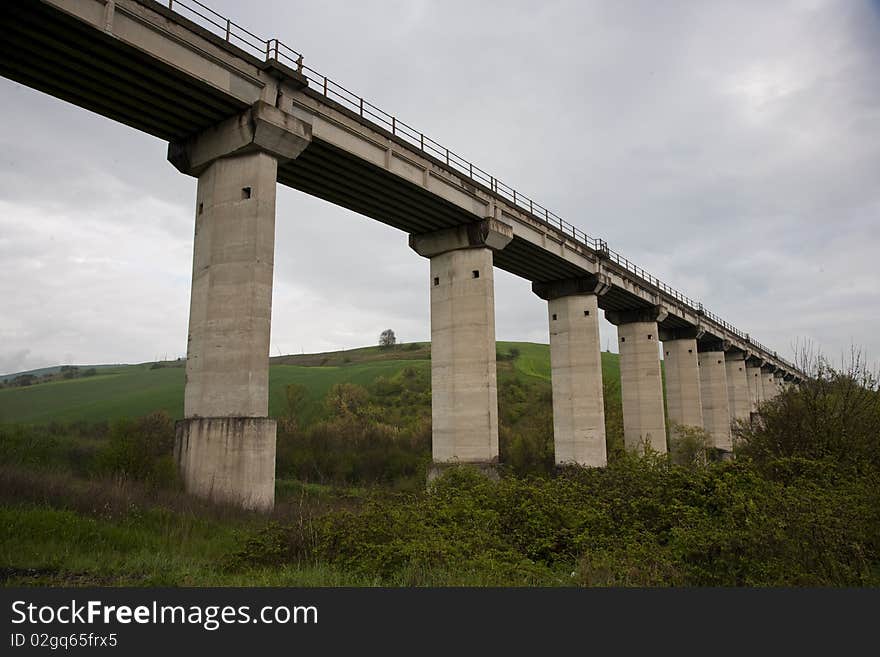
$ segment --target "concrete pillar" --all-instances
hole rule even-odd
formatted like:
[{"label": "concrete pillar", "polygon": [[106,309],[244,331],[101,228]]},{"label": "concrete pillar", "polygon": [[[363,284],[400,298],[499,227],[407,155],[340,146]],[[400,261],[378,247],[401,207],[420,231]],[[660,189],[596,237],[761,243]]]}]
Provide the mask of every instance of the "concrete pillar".
[{"label": "concrete pillar", "polygon": [[606,291],[606,285],[594,278],[584,278],[533,284],[533,291],[548,302],[555,461],[557,465],[572,464],[601,467],[607,464],[606,442],[599,329],[598,294]]},{"label": "concrete pillar", "polygon": [[777,371],[774,375],[774,383],[777,395],[778,395],[784,392],[786,387],[785,385],[784,374],[782,371]]},{"label": "concrete pillar", "polygon": [[746,375],[748,382],[748,388],[750,403],[750,410],[754,412],[760,403],[764,401],[763,390],[763,382],[761,368],[763,361],[757,357],[751,356],[746,360]]},{"label": "concrete pillar", "polygon": [[622,311],[606,311],[606,318],[618,327],[622,405],[623,409],[624,441],[627,449],[641,451],[648,445],[656,452],[667,453],[666,429],[659,352],[658,323],[666,317],[666,311],[658,306],[636,310]]},{"label": "concrete pillar", "polygon": [[749,393],[749,383],[747,371],[746,354],[740,350],[731,349],[725,353],[726,359],[727,384],[730,419],[731,423],[735,420],[748,420],[751,410],[751,401]]},{"label": "concrete pillar", "polygon": [[702,427],[703,423],[696,329],[660,330],[664,357],[665,371],[666,408],[669,425],[671,451],[675,454],[675,445],[680,436],[678,431],[679,427]]},{"label": "concrete pillar", "polygon": [[730,428],[730,412],[728,396],[724,346],[720,340],[712,340],[699,343],[699,356],[702,406],[703,410],[704,427],[711,436],[715,448],[724,452],[732,452],[732,446]]},{"label": "concrete pillar", "polygon": [[765,364],[761,369],[764,400],[767,401],[771,400],[776,397],[778,391],[775,385],[775,379],[774,375],[775,371],[775,366]]},{"label": "concrete pillar", "polygon": [[296,157],[309,143],[310,129],[300,121],[285,122],[276,108],[259,103],[246,112],[181,143],[169,145],[169,160],[180,170],[198,178],[184,411],[185,419],[177,423],[175,455],[187,491],[207,499],[268,511],[274,506],[275,447],[276,425],[268,416],[268,369],[274,253],[275,193],[278,161]]},{"label": "concrete pillar", "polygon": [[498,415],[494,302],[493,249],[503,248],[512,240],[512,228],[491,218],[468,225],[410,237],[410,246],[419,254],[430,259],[431,355],[432,381],[432,451],[434,464],[428,478],[433,478],[445,464],[470,463],[492,471],[498,461]]}]

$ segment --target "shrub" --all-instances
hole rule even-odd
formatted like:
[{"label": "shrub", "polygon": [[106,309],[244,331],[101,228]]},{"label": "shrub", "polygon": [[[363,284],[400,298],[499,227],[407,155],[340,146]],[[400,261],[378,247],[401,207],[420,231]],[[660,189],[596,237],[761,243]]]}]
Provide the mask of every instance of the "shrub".
[{"label": "shrub", "polygon": [[168,414],[163,411],[153,413],[134,420],[124,419],[110,425],[109,442],[97,459],[100,471],[117,476],[139,480],[158,487],[170,487],[176,483],[177,477],[173,454],[175,436],[174,423]]}]

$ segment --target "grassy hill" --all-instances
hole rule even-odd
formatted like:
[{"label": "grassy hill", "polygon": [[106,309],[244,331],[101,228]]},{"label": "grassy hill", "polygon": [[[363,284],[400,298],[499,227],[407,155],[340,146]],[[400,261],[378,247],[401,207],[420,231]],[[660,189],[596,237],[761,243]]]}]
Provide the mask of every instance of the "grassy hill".
[{"label": "grassy hill", "polygon": [[[184,369],[181,362],[169,362],[160,367],[150,363],[102,369],[93,377],[49,382],[25,387],[0,389],[0,423],[42,424],[52,421],[97,421],[140,416],[156,410],[164,410],[175,418],[183,417]],[[308,389],[306,408],[314,408],[334,383],[347,382],[367,386],[381,376],[390,378],[406,367],[430,369],[429,343],[409,343],[385,350],[375,347],[317,354],[293,355],[272,358],[270,370],[270,415],[277,416],[285,409],[285,385],[292,383],[302,384]],[[499,342],[497,348],[499,355],[498,369],[500,382],[513,375],[529,381],[550,383],[549,345],[519,342]],[[614,380],[619,376],[618,354],[602,353],[603,377]]]}]

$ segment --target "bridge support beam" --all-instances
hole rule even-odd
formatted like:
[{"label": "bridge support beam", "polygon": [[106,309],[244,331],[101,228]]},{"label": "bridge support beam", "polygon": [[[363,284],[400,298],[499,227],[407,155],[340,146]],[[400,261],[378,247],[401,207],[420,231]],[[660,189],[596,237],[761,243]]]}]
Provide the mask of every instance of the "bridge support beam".
[{"label": "bridge support beam", "polygon": [[746,355],[742,350],[732,349],[725,353],[726,359],[727,383],[730,418],[731,425],[735,420],[748,420],[751,410],[751,402],[749,394],[749,382],[747,374]]},{"label": "bridge support beam", "polygon": [[559,466],[570,464],[599,467],[607,466],[607,459],[599,323],[598,295],[608,290],[607,284],[593,277],[533,284],[533,291],[548,302],[555,463]]},{"label": "bridge support beam", "polygon": [[665,370],[666,406],[670,435],[670,451],[674,460],[680,460],[679,443],[683,436],[683,427],[703,427],[703,423],[697,343],[696,338],[699,333],[698,329],[678,329],[666,330],[660,329],[660,338],[663,342],[663,347]]},{"label": "bridge support beam", "polygon": [[720,340],[708,340],[698,343],[699,356],[702,406],[705,430],[711,435],[714,447],[724,455],[732,453],[732,446],[730,428],[730,411],[728,395],[725,351],[727,346]]},{"label": "bridge support beam", "polygon": [[268,418],[268,375],[274,252],[276,177],[279,160],[294,158],[308,145],[310,133],[304,125],[287,125],[274,107],[258,105],[241,115],[210,129],[184,143],[169,145],[169,159],[180,171],[198,177],[184,411],[185,419],[177,423],[175,455],[187,491],[199,496],[252,509],[271,510],[274,500],[276,422]]},{"label": "bridge support beam", "polygon": [[622,398],[625,448],[641,452],[647,447],[659,453],[667,453],[666,427],[658,341],[658,323],[666,317],[667,311],[659,307],[649,307],[636,310],[620,311],[605,311],[606,319],[618,327],[618,343],[620,359],[621,393]]},{"label": "bridge support beam", "polygon": [[432,407],[432,452],[434,464],[429,473],[429,480],[433,479],[445,465],[467,462],[493,473],[499,457],[494,291],[493,249],[503,249],[513,238],[512,228],[491,218],[468,225],[427,234],[411,235],[408,244],[419,254],[430,259]]}]

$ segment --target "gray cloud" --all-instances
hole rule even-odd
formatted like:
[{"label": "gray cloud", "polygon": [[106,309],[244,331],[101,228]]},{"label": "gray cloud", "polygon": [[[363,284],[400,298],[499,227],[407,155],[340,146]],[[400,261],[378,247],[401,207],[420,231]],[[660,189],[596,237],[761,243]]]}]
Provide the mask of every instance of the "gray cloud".
[{"label": "gray cloud", "polygon": [[[265,36],[277,37],[306,54],[306,61],[533,197],[767,344],[788,357],[796,340],[811,339],[832,356],[854,343],[879,356],[880,294],[875,263],[880,247],[880,67],[880,14],[874,4],[813,1],[772,3],[390,2],[261,3],[245,7],[231,0],[212,0],[211,5]],[[139,361],[185,351],[195,182],[166,164],[164,143],[3,79],[0,90],[0,372],[64,362]],[[272,353],[325,350],[374,343],[382,329],[392,326],[404,341],[429,337],[427,263],[408,249],[405,234],[290,189],[279,187]],[[497,332],[500,339],[547,340],[545,308],[524,280],[496,271]],[[603,324],[603,344],[615,345],[614,328]]]}]

